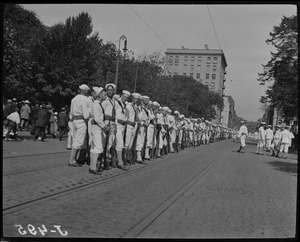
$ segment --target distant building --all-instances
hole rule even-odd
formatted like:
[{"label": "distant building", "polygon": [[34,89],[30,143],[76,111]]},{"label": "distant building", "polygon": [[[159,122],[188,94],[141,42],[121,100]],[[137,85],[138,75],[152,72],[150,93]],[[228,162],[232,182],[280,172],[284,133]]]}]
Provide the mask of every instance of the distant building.
[{"label": "distant building", "polygon": [[222,96],[225,88],[224,83],[226,81],[225,77],[227,64],[225,56],[222,50],[218,49],[209,49],[206,45],[204,49],[188,49],[183,47],[180,49],[167,49],[165,53],[166,57],[165,74],[169,76],[177,75],[190,76],[196,80],[208,86],[210,90],[215,92]]},{"label": "distant building", "polygon": [[223,97],[224,103],[224,107],[221,114],[222,116],[222,125],[227,126],[225,127],[233,128],[234,126],[234,121],[236,118],[235,107],[235,103],[232,97],[230,96],[225,96]]}]

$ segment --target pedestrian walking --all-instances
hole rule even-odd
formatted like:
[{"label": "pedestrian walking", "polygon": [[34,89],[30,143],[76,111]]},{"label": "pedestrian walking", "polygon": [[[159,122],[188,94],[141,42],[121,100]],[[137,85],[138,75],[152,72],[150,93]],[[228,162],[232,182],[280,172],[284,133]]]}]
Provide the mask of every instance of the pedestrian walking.
[{"label": "pedestrian walking", "polygon": [[272,153],[271,157],[272,156],[277,156],[277,158],[280,150],[280,140],[281,136],[280,125],[276,125],[275,129],[275,133],[273,137],[272,143],[271,144],[270,149]]},{"label": "pedestrian walking", "polygon": [[34,141],[36,141],[37,138],[40,137],[42,142],[44,142],[45,136],[45,131],[47,124],[48,126],[49,119],[49,115],[45,104],[43,104],[42,107],[42,109],[40,109],[37,115],[36,129],[34,137]]},{"label": "pedestrian walking", "polygon": [[29,123],[30,119],[31,109],[29,106],[29,102],[30,103],[27,99],[24,103],[25,104],[21,107],[20,114],[21,120],[20,131],[22,131],[22,127],[23,129],[25,125],[26,130],[29,131]]},{"label": "pedestrian walking", "polygon": [[268,125],[266,130],[265,131],[266,148],[266,151],[269,152],[270,152],[270,147],[274,136],[273,131],[271,128],[271,125]]},{"label": "pedestrian walking", "polygon": [[289,126],[287,125],[285,125],[284,129],[281,133],[280,144],[280,153],[283,153],[283,158],[287,160],[288,150],[291,145],[292,140],[294,137],[294,135],[289,130]]},{"label": "pedestrian walking", "polygon": [[59,140],[61,141],[63,137],[64,133],[65,133],[69,130],[68,129],[69,118],[64,107],[63,107],[58,115],[57,119],[57,123],[59,132]]},{"label": "pedestrian walking", "polygon": [[263,155],[262,150],[265,145],[265,132],[264,125],[265,127],[265,122],[262,121],[259,128],[258,133],[257,147],[256,154]]},{"label": "pedestrian walking", "polygon": [[13,140],[11,139],[10,138],[10,133],[13,132],[15,141],[16,140],[18,140],[17,131],[17,129],[20,124],[20,119],[19,112],[18,114],[19,108],[17,107],[15,107],[14,112],[8,115],[7,118],[7,124],[6,141]]},{"label": "pedestrian walking", "polygon": [[246,123],[243,120],[239,123],[241,123],[241,126],[238,133],[238,137],[240,138],[240,147],[238,151],[238,152],[242,152],[243,151],[244,153],[245,143],[246,138],[248,135],[248,130],[244,123]]}]

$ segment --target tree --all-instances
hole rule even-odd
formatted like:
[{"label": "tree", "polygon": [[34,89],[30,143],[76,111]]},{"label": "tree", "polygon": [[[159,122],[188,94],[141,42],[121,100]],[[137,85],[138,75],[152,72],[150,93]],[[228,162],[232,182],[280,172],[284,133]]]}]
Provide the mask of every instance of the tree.
[{"label": "tree", "polygon": [[258,80],[262,86],[267,83],[271,84],[266,91],[266,96],[261,97],[260,101],[263,103],[268,103],[272,108],[276,107],[282,110],[284,117],[287,121],[298,115],[298,43],[297,45],[298,37],[298,21],[296,16],[286,17],[284,15],[279,26],[274,26],[273,30],[270,34],[271,38],[266,40],[266,44],[272,44],[277,50],[277,52],[271,53],[271,60],[265,65],[263,65],[263,73],[259,73]]},{"label": "tree", "polygon": [[35,95],[36,90],[34,86],[33,80],[35,76],[35,72],[37,63],[33,55],[33,50],[40,44],[41,40],[48,30],[40,21],[37,17],[35,13],[24,9],[21,6],[13,4],[7,4],[4,6],[3,31],[3,80],[3,93],[5,98],[17,97],[20,99],[32,99]]}]

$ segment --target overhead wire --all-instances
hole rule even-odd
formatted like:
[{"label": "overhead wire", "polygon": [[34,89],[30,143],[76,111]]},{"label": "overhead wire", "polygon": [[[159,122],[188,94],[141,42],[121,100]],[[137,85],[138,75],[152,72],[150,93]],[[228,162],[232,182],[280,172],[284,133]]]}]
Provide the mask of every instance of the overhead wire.
[{"label": "overhead wire", "polygon": [[[209,15],[213,28],[215,35],[219,48],[220,49],[222,49],[220,44],[216,29],[214,24],[212,16],[209,9],[208,5],[206,5],[208,13],[209,13]],[[232,92],[234,97],[236,97],[234,89],[232,83],[232,81],[229,75],[229,71],[227,69],[227,74],[230,80],[231,88]],[[240,110],[242,116],[244,113],[242,111],[241,107],[237,104],[237,106]]]},{"label": "overhead wire", "polygon": [[131,7],[128,3],[129,8],[143,21],[152,32],[153,33],[159,38],[162,43],[168,47],[170,46],[156,33],[146,21],[147,20],[145,20]]}]

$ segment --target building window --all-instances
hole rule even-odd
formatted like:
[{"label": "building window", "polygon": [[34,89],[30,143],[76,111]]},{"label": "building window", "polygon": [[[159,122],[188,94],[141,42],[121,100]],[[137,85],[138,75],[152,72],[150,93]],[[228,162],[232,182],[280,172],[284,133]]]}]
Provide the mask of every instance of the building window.
[{"label": "building window", "polygon": [[206,79],[209,79],[209,74],[206,74]]},{"label": "building window", "polygon": [[201,70],[201,65],[197,65],[197,69],[200,70]]},{"label": "building window", "polygon": [[183,73],[183,76],[186,76],[186,73]]},{"label": "building window", "polygon": [[194,69],[194,65],[192,63],[190,66],[190,70],[193,71]]},{"label": "building window", "polygon": [[200,79],[200,73],[197,73],[197,74],[196,78],[199,79]]},{"label": "building window", "polygon": [[193,73],[190,73],[190,76],[193,77]]},{"label": "building window", "polygon": [[209,82],[204,82],[206,83],[204,84],[208,86],[209,84]]},{"label": "building window", "polygon": [[207,57],[207,62],[205,63],[210,64],[211,64],[211,57]]},{"label": "building window", "polygon": [[175,56],[175,63],[179,63],[179,56]]},{"label": "building window", "polygon": [[178,67],[178,64],[175,64],[175,67]]},{"label": "building window", "polygon": [[205,66],[207,67],[207,71],[210,71],[210,65]]},{"label": "building window", "polygon": [[217,62],[218,57],[213,57],[213,63],[216,64]]},{"label": "building window", "polygon": [[195,58],[195,56],[191,56],[191,62],[194,62]]},{"label": "building window", "polygon": [[212,88],[210,89],[215,89],[215,82],[212,82],[210,87]]},{"label": "building window", "polygon": [[187,67],[187,65],[188,64],[184,63],[184,67]]},{"label": "building window", "polygon": [[212,74],[212,79],[216,79],[216,74]]},{"label": "building window", "polygon": [[188,60],[188,56],[184,56],[184,62],[187,62]]},{"label": "building window", "polygon": [[198,56],[198,62],[201,62],[202,60],[202,56]]},{"label": "building window", "polygon": [[217,68],[216,70],[217,66],[215,65],[213,65],[213,71],[217,71]]}]

